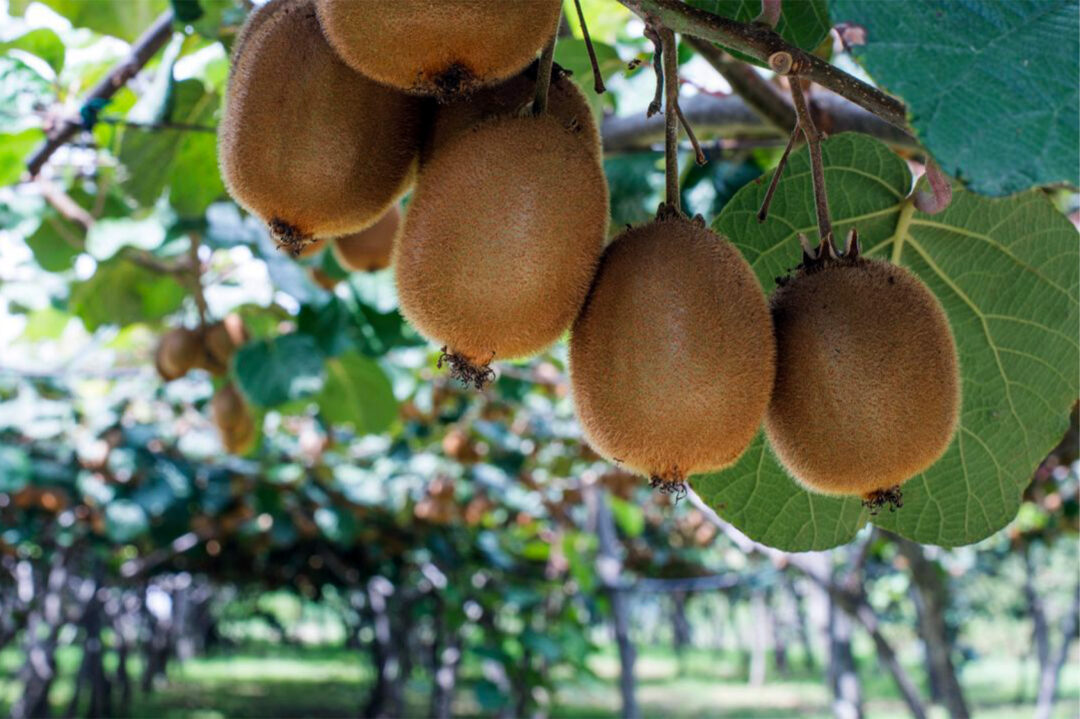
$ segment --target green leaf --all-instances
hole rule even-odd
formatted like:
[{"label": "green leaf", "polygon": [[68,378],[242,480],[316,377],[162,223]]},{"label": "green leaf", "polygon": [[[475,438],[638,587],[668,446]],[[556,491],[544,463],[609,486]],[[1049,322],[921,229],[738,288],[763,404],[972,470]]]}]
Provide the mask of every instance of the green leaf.
[{"label": "green leaf", "polygon": [[[167,0],[124,0],[123,2],[75,0],[37,0],[71,21],[75,27],[88,28],[98,33],[115,36],[128,41],[133,41],[152,24],[159,14],[170,7]],[[22,15],[26,8],[33,0],[11,0],[11,14]]]},{"label": "green leaf", "polygon": [[867,45],[854,47],[854,53],[879,84],[907,102],[912,125],[945,172],[965,182],[974,191],[995,196],[1008,195],[1036,185],[1063,182],[1080,185],[1080,64],[1080,32],[1076,20],[1080,10],[1077,0],[933,0],[916,5],[872,0],[833,0],[833,17],[865,27]]},{"label": "green leaf", "polygon": [[58,76],[63,67],[65,56],[65,46],[57,34],[52,30],[45,28],[40,28],[30,31],[5,43],[0,43],[0,53],[14,49],[25,51],[44,60]]},{"label": "green leaf", "polygon": [[63,333],[71,319],[71,315],[51,307],[45,308],[31,312],[27,315],[27,323],[20,338],[28,342],[35,343],[58,339]]},{"label": "green leaf", "polygon": [[[995,201],[956,189],[951,207],[934,217],[915,211],[908,197],[911,182],[906,163],[882,144],[862,135],[840,134],[822,144],[830,206],[838,237],[857,226],[867,255],[892,259],[917,274],[942,301],[956,338],[962,373],[963,402],[959,430],[946,454],[933,467],[904,485],[904,508],[875,516],[872,521],[917,541],[951,546],[976,542],[1006,525],[1016,515],[1022,490],[1040,462],[1067,429],[1069,409],[1080,390],[1075,370],[1080,360],[1076,338],[1078,320],[1078,248],[1076,231],[1039,191]],[[785,474],[760,436],[732,469],[694,479],[694,486],[719,513],[756,540],[789,550],[821,549],[849,540],[867,518],[856,499],[840,499],[806,493]],[[797,233],[813,234],[816,226],[806,148],[794,154],[778,187],[768,221],[760,225],[755,217],[767,183],[752,183],[740,190],[713,224],[741,250],[767,290],[801,258]]]},{"label": "green leaf", "polygon": [[158,219],[152,217],[142,220],[136,220],[124,217],[103,219],[96,222],[86,234],[86,251],[96,259],[103,260],[110,258],[124,247],[133,247],[146,250],[157,249],[165,240],[165,230]]},{"label": "green leaf", "polygon": [[32,472],[32,464],[29,457],[25,451],[16,447],[0,446],[0,492],[11,493],[17,492],[27,485],[31,478]]},{"label": "green leaf", "polygon": [[[592,67],[584,40],[572,37],[560,39],[556,46],[555,55],[555,62],[572,73],[571,78],[578,86],[588,101],[595,117],[599,120],[603,113],[605,95],[599,95],[595,92]],[[623,70],[624,65],[613,46],[593,40],[593,45],[601,75],[605,81]]]},{"label": "green leaf", "polygon": [[[201,215],[207,206],[224,191],[216,166],[216,142],[214,133],[191,130],[126,128],[119,149],[120,160],[127,167],[129,175],[124,184],[125,190],[143,206],[152,206],[166,186],[170,187],[173,204],[181,215]],[[169,96],[170,109],[162,121],[199,127],[211,125],[220,100],[215,93],[209,91],[197,80],[189,79],[177,83]]]},{"label": "green leaf", "polygon": [[631,538],[639,536],[644,531],[645,521],[644,513],[640,506],[631,503],[614,496],[609,496],[608,500],[614,521],[624,535]]},{"label": "green leaf", "polygon": [[41,268],[48,272],[62,272],[71,268],[75,258],[80,254],[79,246],[83,243],[86,233],[85,228],[48,210],[44,215],[38,229],[25,240],[33,253],[35,260]]},{"label": "green leaf", "polygon": [[103,325],[112,324],[123,326],[137,322],[153,321],[179,310],[186,291],[173,277],[156,273],[119,256],[99,264],[95,273],[88,280],[76,283],[72,286],[69,302],[69,310],[81,319],[88,330],[93,331]]},{"label": "green leaf", "polygon": [[[825,0],[789,0],[781,4],[781,15],[775,30],[787,41],[807,51],[814,51],[826,38],[831,27],[829,16],[829,6]],[[687,4],[720,16],[744,22],[751,22],[761,13],[761,0],[687,0]],[[741,58],[750,59],[740,53],[735,53]],[[754,59],[750,60],[756,64],[762,64]]]},{"label": "green leaf", "polygon": [[6,133],[0,134],[0,187],[18,182],[26,168],[25,160],[30,153],[45,137],[44,133],[38,128],[30,128],[18,133]]},{"label": "green leaf", "polygon": [[397,416],[397,405],[389,378],[374,361],[354,351],[326,361],[327,381],[318,399],[320,410],[328,421],[335,424],[352,424],[357,434],[380,433],[390,426]]},{"label": "green leaf", "polygon": [[244,394],[255,404],[264,407],[272,407],[291,401],[317,395],[323,388],[326,378],[324,366],[324,356],[314,339],[308,335],[295,333],[277,337],[271,340],[250,342],[238,351],[234,359],[236,376]]}]

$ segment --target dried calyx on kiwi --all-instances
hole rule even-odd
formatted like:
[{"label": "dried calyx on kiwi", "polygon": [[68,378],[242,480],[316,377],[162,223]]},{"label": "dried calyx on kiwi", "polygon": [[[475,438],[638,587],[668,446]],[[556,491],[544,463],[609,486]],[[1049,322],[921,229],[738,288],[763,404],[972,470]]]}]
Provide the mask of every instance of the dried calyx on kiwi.
[{"label": "dried calyx on kiwi", "polygon": [[569,346],[571,387],[576,412],[589,445],[603,456],[651,479],[654,487],[681,495],[686,478],[695,473],[719,470],[733,463],[749,445],[763,418],[773,383],[775,348],[771,321],[764,293],[748,264],[730,242],[704,226],[700,217],[693,220],[664,207],[656,220],[622,232],[606,250],[588,299],[572,329]]},{"label": "dried calyx on kiwi", "polygon": [[535,354],[554,343],[571,324],[586,296],[606,235],[608,215],[607,185],[598,157],[555,117],[546,115],[496,118],[450,141],[423,166],[394,256],[399,299],[403,314],[423,335],[445,347],[443,358],[456,377],[479,386],[490,377],[489,362]]},{"label": "dried calyx on kiwi", "polygon": [[[344,235],[367,227],[393,204],[411,182],[419,147],[422,101],[366,78],[348,67],[330,47],[319,25],[312,0],[273,0],[253,11],[237,39],[219,138],[219,158],[222,175],[230,194],[238,203],[264,220],[278,243],[293,252],[300,252],[314,240]],[[383,8],[382,3],[355,3]]]},{"label": "dried calyx on kiwi", "polygon": [[860,496],[871,510],[902,505],[901,484],[931,466],[947,450],[956,429],[961,399],[956,348],[946,314],[934,294],[912,272],[886,261],[862,257],[854,230],[842,255],[835,254],[829,241],[816,250],[805,249],[803,262],[789,278],[782,279],[770,300],[778,345],[777,378],[765,422],[768,438],[780,461],[799,482],[811,490],[827,494]]},{"label": "dried calyx on kiwi", "polygon": [[361,2],[354,0],[315,0],[320,22],[330,43],[348,65],[374,80],[403,90],[448,100],[512,76],[532,61],[557,30],[561,7],[561,0],[530,0],[526,2],[493,2],[489,0],[395,0],[389,3]]}]

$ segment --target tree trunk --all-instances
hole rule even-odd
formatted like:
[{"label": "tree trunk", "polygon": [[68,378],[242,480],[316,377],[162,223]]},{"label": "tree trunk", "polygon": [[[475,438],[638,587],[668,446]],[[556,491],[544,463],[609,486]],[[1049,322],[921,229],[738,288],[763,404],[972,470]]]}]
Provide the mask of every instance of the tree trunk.
[{"label": "tree trunk", "polygon": [[938,563],[926,558],[922,546],[904,538],[893,536],[899,550],[907,560],[910,566],[913,589],[913,597],[918,611],[919,627],[929,661],[928,670],[931,677],[931,686],[936,688],[944,705],[953,719],[967,719],[970,715],[952,660],[950,633],[946,623],[945,612],[948,605],[948,590]]},{"label": "tree trunk", "polygon": [[673,646],[677,659],[680,676],[685,672],[685,651],[691,641],[691,628],[687,618],[686,610],[687,592],[683,591],[676,591],[671,594],[672,608],[672,630]]},{"label": "tree trunk", "polygon": [[622,716],[626,719],[638,719],[640,712],[637,705],[634,667],[636,652],[630,637],[627,595],[619,586],[621,563],[617,550],[617,538],[614,524],[604,490],[595,486],[589,486],[587,496],[598,543],[597,572],[610,600],[615,638],[620,656],[620,690],[622,701]]},{"label": "tree trunk", "polygon": [[40,606],[31,612],[26,631],[26,661],[19,676],[24,690],[11,709],[11,719],[25,719],[50,716],[48,697],[56,672],[55,653],[59,632],[64,623],[62,611],[62,593],[68,577],[65,552],[58,551],[54,554]]},{"label": "tree trunk", "polygon": [[809,629],[809,624],[806,613],[805,599],[796,587],[794,582],[789,574],[784,573],[784,585],[792,603],[795,626],[800,643],[803,649],[803,665],[806,670],[812,672],[817,667]]},{"label": "tree trunk", "polygon": [[1072,603],[1062,622],[1062,639],[1057,651],[1040,671],[1035,719],[1050,719],[1052,712],[1062,669],[1068,658],[1069,649],[1078,632],[1078,619],[1080,619],[1080,584],[1074,590]]},{"label": "tree trunk", "polygon": [[769,621],[765,604],[763,591],[755,591],[751,597],[750,648],[750,661],[748,675],[748,682],[751,686],[760,687],[766,682],[766,660],[768,639],[767,635]]},{"label": "tree trunk", "polygon": [[372,655],[376,673],[376,679],[362,716],[376,718],[401,716],[403,707],[403,698],[400,680],[401,668],[387,598],[393,594],[394,588],[390,581],[383,577],[375,577],[368,583],[367,594],[367,607],[373,622],[374,634],[372,645]]},{"label": "tree trunk", "polygon": [[838,608],[835,602],[830,600],[828,604],[828,619],[829,655],[828,678],[833,695],[833,714],[838,719],[863,719],[863,700],[855,663],[851,648],[852,626],[850,618]]},{"label": "tree trunk", "polygon": [[767,617],[769,621],[769,635],[772,641],[775,671],[779,677],[786,677],[789,673],[789,668],[786,643],[786,638],[783,623],[774,601],[775,597],[771,589],[765,595],[765,606]]},{"label": "tree trunk", "polygon": [[462,656],[462,644],[459,630],[447,626],[447,613],[443,599],[437,598],[438,604],[434,619],[436,626],[436,638],[433,648],[433,686],[429,716],[433,719],[450,719],[451,715],[458,670]]}]

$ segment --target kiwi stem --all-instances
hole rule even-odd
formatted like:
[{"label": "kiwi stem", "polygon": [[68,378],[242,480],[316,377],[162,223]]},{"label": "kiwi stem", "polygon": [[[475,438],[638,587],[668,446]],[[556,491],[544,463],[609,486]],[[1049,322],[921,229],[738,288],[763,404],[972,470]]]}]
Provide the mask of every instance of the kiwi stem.
[{"label": "kiwi stem", "polygon": [[559,33],[555,32],[542,52],[539,62],[532,112],[536,116],[544,114],[547,109],[548,92],[550,87],[555,47]]},{"label": "kiwi stem", "polygon": [[661,39],[665,98],[665,139],[666,201],[669,209],[681,213],[681,200],[680,195],[677,139],[679,122],[678,99],[679,86],[678,77],[677,45],[674,33],[669,29],[663,28],[658,30]]},{"label": "kiwi stem", "polygon": [[598,61],[595,52],[579,0],[574,0],[574,3],[586,48],[591,64],[594,81],[594,91],[598,94],[603,94],[606,90],[599,67]]},{"label": "kiwi stem", "polygon": [[833,235],[826,191],[823,162],[820,146],[821,137],[812,119],[798,77],[790,78],[790,90],[800,125],[809,145],[815,204],[820,240],[822,248],[827,243],[832,247]]},{"label": "kiwi stem", "polygon": [[685,117],[680,105],[677,103],[675,105],[679,121],[683,129],[686,133],[688,137],[695,154],[696,163],[700,166],[707,164],[707,159],[691,126]]},{"label": "kiwi stem", "polygon": [[662,57],[662,51],[663,43],[656,29],[646,24],[644,36],[654,44],[653,67],[656,80],[656,85],[653,99],[648,107],[646,117],[650,118],[661,111],[664,94],[664,77]]},{"label": "kiwi stem", "polygon": [[207,304],[202,285],[202,267],[199,257],[199,250],[202,238],[198,232],[190,232],[189,237],[190,244],[189,249],[190,279],[192,292],[199,318],[200,327],[205,329],[207,322]]},{"label": "kiwi stem", "polygon": [[947,208],[952,198],[952,190],[948,180],[942,172],[932,157],[928,157],[925,167],[925,174],[932,192],[920,191],[915,194],[914,202],[916,209],[928,214],[936,214]]},{"label": "kiwi stem", "polygon": [[761,0],[761,12],[753,21],[757,23],[762,23],[770,27],[775,28],[779,20],[781,12],[781,0]]},{"label": "kiwi stem", "polygon": [[770,206],[780,178],[786,166],[789,156],[798,137],[801,133],[801,128],[797,122],[795,127],[792,131],[788,142],[775,170],[760,208],[757,214],[757,218],[759,222],[764,222],[767,217]]}]

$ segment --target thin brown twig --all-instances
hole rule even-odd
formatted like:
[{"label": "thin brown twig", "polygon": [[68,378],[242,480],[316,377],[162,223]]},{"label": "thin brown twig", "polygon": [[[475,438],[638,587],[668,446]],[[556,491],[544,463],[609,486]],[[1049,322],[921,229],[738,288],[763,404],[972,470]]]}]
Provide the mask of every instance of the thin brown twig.
[{"label": "thin brown twig", "polygon": [[858,104],[899,128],[907,130],[906,107],[901,101],[846,73],[826,61],[787,42],[772,29],[763,24],[747,23],[731,20],[691,6],[679,0],[617,0],[649,24],[661,24],[675,32],[710,40],[747,54],[764,63],[775,53],[782,51],[790,53],[793,59],[792,71]]},{"label": "thin brown twig", "polygon": [[[107,101],[134,76],[141,70],[160,48],[166,44],[172,34],[173,11],[169,10],[160,15],[154,22],[136,41],[132,47],[130,55],[114,67],[83,99],[82,105],[86,107],[88,103]],[[61,147],[73,138],[84,127],[81,120],[65,120],[28,158],[26,163],[28,172],[31,177],[36,177],[48,159]]]},{"label": "thin brown twig", "polygon": [[666,199],[668,211],[681,212],[677,140],[678,132],[678,99],[679,85],[677,77],[678,71],[677,45],[674,33],[668,28],[659,29],[662,48],[663,71],[665,87],[665,159]]},{"label": "thin brown twig", "polygon": [[684,41],[688,43],[721,75],[748,106],[770,124],[782,132],[796,125],[796,115],[793,108],[785,99],[778,89],[766,81],[747,63],[737,61],[711,42],[690,36],[684,36]]},{"label": "thin brown twig", "polygon": [[547,109],[548,92],[550,87],[554,54],[558,33],[556,32],[545,47],[541,55],[539,62],[533,106],[532,111],[535,116],[543,115]]},{"label": "thin brown twig", "polygon": [[791,93],[799,120],[799,124],[809,144],[811,164],[811,173],[815,198],[815,204],[820,240],[820,249],[833,249],[833,236],[825,182],[823,161],[820,146],[821,137],[813,122],[798,78],[792,78],[790,84]]},{"label": "thin brown twig", "polygon": [[199,233],[194,231],[189,234],[190,243],[189,248],[189,275],[192,294],[198,313],[200,328],[205,329],[207,325],[208,307],[202,284],[202,264],[199,258],[199,250],[201,243],[201,237]]},{"label": "thin brown twig", "polygon": [[574,0],[576,10],[582,32],[583,38],[592,68],[594,83],[594,91],[598,94],[603,94],[606,90],[600,70],[594,47],[592,42],[579,0]]},{"label": "thin brown twig", "polygon": [[664,94],[664,77],[662,55],[663,42],[657,30],[647,24],[644,31],[644,36],[654,44],[653,61],[653,68],[656,80],[654,96],[647,109],[646,118],[650,118],[661,112]]},{"label": "thin brown twig", "polygon": [[687,135],[695,155],[696,163],[700,166],[707,164],[707,158],[690,124],[686,119],[679,103],[676,103],[675,107],[679,121]]},{"label": "thin brown twig", "polygon": [[754,20],[755,23],[762,23],[772,28],[775,28],[779,20],[781,12],[781,0],[761,0],[761,12]]},{"label": "thin brown twig", "polygon": [[801,133],[801,127],[797,124],[792,131],[790,137],[771,179],[767,191],[757,215],[758,222],[764,222],[767,218],[768,212],[775,192],[782,174],[786,166],[789,156],[798,137]]}]

